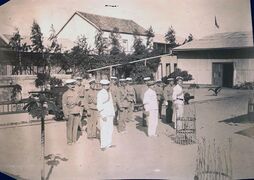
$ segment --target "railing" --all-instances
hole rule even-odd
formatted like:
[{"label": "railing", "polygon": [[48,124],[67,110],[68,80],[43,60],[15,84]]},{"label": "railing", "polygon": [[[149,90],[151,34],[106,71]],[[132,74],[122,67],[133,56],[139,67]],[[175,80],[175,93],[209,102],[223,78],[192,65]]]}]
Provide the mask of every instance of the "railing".
[{"label": "railing", "polygon": [[6,101],[0,102],[0,115],[7,114],[22,113],[26,112],[23,108],[26,104],[27,103],[27,99],[22,99],[24,100],[16,101]]}]

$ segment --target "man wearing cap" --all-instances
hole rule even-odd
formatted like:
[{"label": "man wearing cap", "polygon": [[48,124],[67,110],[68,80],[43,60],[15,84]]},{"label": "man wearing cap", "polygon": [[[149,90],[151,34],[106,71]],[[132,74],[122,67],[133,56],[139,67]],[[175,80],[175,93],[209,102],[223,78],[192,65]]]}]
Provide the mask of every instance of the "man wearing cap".
[{"label": "man wearing cap", "polygon": [[177,84],[173,89],[173,93],[172,95],[174,107],[173,115],[173,119],[175,126],[174,124],[175,129],[178,123],[177,120],[182,117],[183,117],[184,105],[184,95],[182,87],[183,79],[182,77],[178,76],[176,78]]},{"label": "man wearing cap", "polygon": [[143,102],[145,111],[146,111],[148,117],[147,117],[148,135],[149,137],[153,136],[157,136],[156,132],[158,123],[158,105],[157,96],[155,90],[153,90],[154,81],[148,81],[147,83],[148,89],[145,91],[144,96]]},{"label": "man wearing cap", "polygon": [[128,93],[126,89],[126,80],[124,79],[120,79],[119,82],[120,82],[120,86],[117,93],[117,104],[119,109],[119,113],[118,126],[117,125],[118,132],[122,133],[126,131],[126,125],[125,123],[128,117],[128,110],[129,104],[128,97]]},{"label": "man wearing cap", "polygon": [[63,110],[64,116],[67,120],[67,143],[70,144],[75,143],[77,140],[77,133],[78,127],[80,120],[80,108],[81,102],[79,96],[75,87],[75,84],[76,80],[72,79],[68,79],[70,80],[66,80],[66,84],[68,88],[68,90],[63,94],[62,101]]},{"label": "man wearing cap", "polygon": [[82,130],[82,122],[81,122],[83,114],[84,108],[84,103],[83,105],[84,99],[84,89],[82,85],[83,78],[79,76],[75,78],[76,80],[76,84],[75,88],[78,95],[82,104],[81,103],[80,110],[80,115],[81,113],[79,125],[80,130]]},{"label": "man wearing cap", "polygon": [[100,119],[100,132],[101,150],[103,151],[110,147],[112,147],[112,141],[113,125],[113,121],[115,114],[112,95],[110,91],[109,92],[110,86],[110,81],[104,79],[100,81],[101,86],[102,84],[102,89],[98,92],[97,97],[97,109],[99,113]]},{"label": "man wearing cap", "polygon": [[172,99],[174,84],[174,78],[169,78],[166,80],[170,83],[164,88],[164,98],[165,102],[164,100],[166,107],[166,123],[172,123],[173,107],[173,99]]},{"label": "man wearing cap", "polygon": [[126,82],[127,98],[129,103],[128,110],[127,118],[127,122],[132,121],[133,117],[134,105],[136,102],[136,96],[135,89],[134,89],[132,85],[131,87],[132,78],[128,77],[127,79],[126,77]]},{"label": "man wearing cap", "polygon": [[155,87],[154,85],[154,90],[156,91],[158,104],[159,117],[161,120],[161,115],[163,100],[164,100],[163,91],[162,81],[161,80],[157,80],[156,83]]},{"label": "man wearing cap", "polygon": [[97,106],[97,91],[95,88],[95,79],[91,79],[89,80],[90,88],[86,93],[85,96],[86,102],[85,100],[86,104],[85,107],[87,107],[87,138],[96,138],[97,132],[97,120],[98,115]]},{"label": "man wearing cap", "polygon": [[117,77],[112,76],[111,79],[110,88],[110,92],[111,90],[114,105],[115,113],[114,124],[117,125],[118,108],[117,105],[117,94],[118,88],[117,81]]}]

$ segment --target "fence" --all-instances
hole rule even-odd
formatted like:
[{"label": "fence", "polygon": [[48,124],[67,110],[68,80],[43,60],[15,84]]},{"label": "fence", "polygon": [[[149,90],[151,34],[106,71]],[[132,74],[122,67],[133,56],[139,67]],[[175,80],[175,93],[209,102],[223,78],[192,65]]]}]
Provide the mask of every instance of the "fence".
[{"label": "fence", "polygon": [[25,98],[24,100],[18,101],[8,101],[0,102],[0,115],[7,114],[22,113],[26,112],[23,108],[27,102],[27,101]]},{"label": "fence", "polygon": [[212,141],[208,141],[204,138],[202,138],[201,142],[198,143],[198,149],[196,163],[196,174],[194,179],[197,180],[231,180],[232,178],[232,162],[231,155],[232,139],[228,139],[228,145],[219,146],[216,142],[215,139]]}]

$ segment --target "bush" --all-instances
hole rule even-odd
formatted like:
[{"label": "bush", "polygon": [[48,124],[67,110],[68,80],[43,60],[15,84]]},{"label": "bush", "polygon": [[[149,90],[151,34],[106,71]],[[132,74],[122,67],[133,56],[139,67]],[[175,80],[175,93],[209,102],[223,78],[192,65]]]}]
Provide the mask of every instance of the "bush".
[{"label": "bush", "polygon": [[[177,76],[181,76],[183,79],[183,81],[188,81],[193,80],[192,75],[188,73],[189,72],[184,70],[183,72],[181,69],[177,68],[174,72],[167,76],[162,77],[162,79],[161,79],[163,83],[168,84],[167,78],[168,80],[168,78],[172,78],[176,79]],[[194,85],[195,87],[197,86],[195,85]],[[198,86],[197,88],[199,88]]]},{"label": "bush", "polygon": [[234,86],[233,87],[233,88],[238,89],[254,89],[254,82],[245,82],[243,83],[238,84]]},{"label": "bush", "polygon": [[35,81],[35,86],[38,87],[45,85],[46,82],[49,81],[50,77],[50,75],[46,73],[38,73],[37,75],[37,79]]},{"label": "bush", "polygon": [[50,83],[49,81],[50,86],[56,87],[57,86],[62,86],[63,81],[62,80],[55,77],[50,77],[50,81],[49,79]]},{"label": "bush", "polygon": [[181,69],[177,68],[174,72],[169,75],[168,78],[174,78],[174,80],[177,76],[181,76],[183,79],[183,81],[188,81],[193,80],[192,75],[188,73],[189,72],[184,70],[183,72]]}]

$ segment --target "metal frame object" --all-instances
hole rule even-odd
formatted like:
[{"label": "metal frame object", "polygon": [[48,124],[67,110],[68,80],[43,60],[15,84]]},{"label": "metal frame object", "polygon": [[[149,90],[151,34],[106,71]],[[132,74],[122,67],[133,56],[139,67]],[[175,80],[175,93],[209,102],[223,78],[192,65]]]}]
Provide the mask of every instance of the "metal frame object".
[{"label": "metal frame object", "polygon": [[196,143],[196,117],[181,117],[176,119],[176,132],[175,143],[183,145],[193,144]]}]

